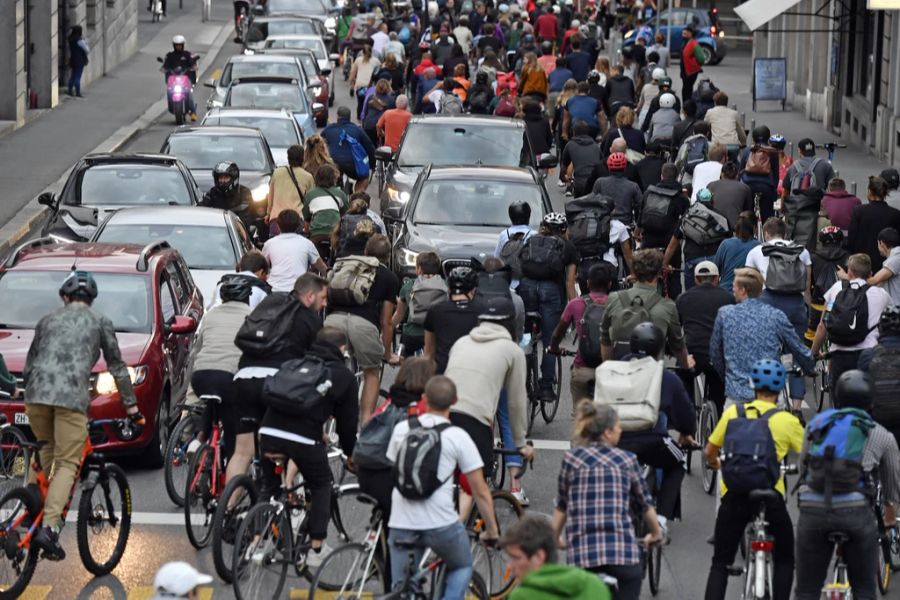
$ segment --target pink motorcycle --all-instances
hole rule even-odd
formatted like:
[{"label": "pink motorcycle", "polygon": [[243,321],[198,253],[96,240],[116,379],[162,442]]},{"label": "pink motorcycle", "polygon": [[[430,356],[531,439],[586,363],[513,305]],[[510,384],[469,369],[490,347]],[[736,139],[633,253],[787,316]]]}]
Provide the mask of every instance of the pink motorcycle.
[{"label": "pink motorcycle", "polygon": [[193,105],[193,84],[189,72],[181,67],[177,67],[166,72],[167,97],[168,111],[174,115],[176,125],[182,125],[186,122],[186,117],[191,114]]}]

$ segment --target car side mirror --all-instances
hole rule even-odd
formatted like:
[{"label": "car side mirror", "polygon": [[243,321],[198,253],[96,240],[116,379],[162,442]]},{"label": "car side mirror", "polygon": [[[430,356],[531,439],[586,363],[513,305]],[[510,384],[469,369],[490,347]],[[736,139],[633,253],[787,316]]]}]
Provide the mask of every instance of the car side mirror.
[{"label": "car side mirror", "polygon": [[330,53],[329,58],[332,62],[337,63],[340,59],[340,55],[336,53]]},{"label": "car side mirror", "polygon": [[540,169],[548,169],[556,167],[558,164],[558,158],[554,154],[546,153],[539,156],[537,163]]},{"label": "car side mirror", "polygon": [[180,315],[176,315],[168,326],[168,332],[175,334],[188,334],[194,332],[197,327],[197,322],[192,317]]},{"label": "car side mirror", "polygon": [[375,155],[376,159],[385,162],[390,162],[393,157],[393,152],[390,146],[381,146],[375,149]]},{"label": "car side mirror", "polygon": [[323,68],[325,69],[320,69],[321,74],[326,76],[326,77],[330,75],[332,71],[332,69],[328,68]]},{"label": "car side mirror", "polygon": [[46,206],[51,207],[55,204],[55,198],[53,193],[49,192],[44,192],[39,195],[37,199],[39,204]]},{"label": "car side mirror", "polygon": [[306,88],[309,91],[317,91],[321,89],[321,83],[315,82],[307,85]]},{"label": "car side mirror", "polygon": [[204,82],[204,87],[211,88],[215,89],[216,85],[216,80],[215,78],[211,78]]}]

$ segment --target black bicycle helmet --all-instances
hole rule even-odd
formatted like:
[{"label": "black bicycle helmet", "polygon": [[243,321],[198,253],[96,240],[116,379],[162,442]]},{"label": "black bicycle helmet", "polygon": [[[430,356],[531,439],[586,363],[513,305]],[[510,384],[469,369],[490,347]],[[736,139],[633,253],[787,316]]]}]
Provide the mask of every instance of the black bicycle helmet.
[{"label": "black bicycle helmet", "polygon": [[253,287],[249,279],[245,276],[236,274],[225,275],[220,281],[219,293],[223,303],[234,301],[248,303],[252,293]]},{"label": "black bicycle helmet", "polygon": [[767,390],[774,393],[779,393],[784,389],[787,373],[786,369],[781,362],[771,359],[761,359],[753,363],[751,370],[751,378],[754,390]]},{"label": "black bicycle helmet", "polygon": [[835,385],[835,406],[840,408],[851,407],[869,410],[872,404],[874,391],[874,385],[869,375],[862,371],[854,369],[844,372],[838,379]]},{"label": "black bicycle helmet", "polygon": [[835,226],[828,226],[821,228],[818,234],[818,242],[824,245],[840,245],[843,241],[844,238],[843,231],[839,228]]},{"label": "black bicycle helmet", "polygon": [[98,290],[96,282],[91,273],[84,271],[79,271],[73,270],[66,278],[63,282],[59,290],[60,296],[67,296],[73,299],[93,301],[98,296]]},{"label": "black bicycle helmet", "polygon": [[755,143],[760,144],[764,144],[768,143],[771,133],[769,127],[764,125],[760,125],[753,129],[752,134],[752,139]]},{"label": "black bicycle helmet", "polygon": [[900,335],[900,306],[896,305],[889,305],[881,314],[879,321],[878,329],[881,336],[890,335]]},{"label": "black bicycle helmet", "polygon": [[510,220],[513,224],[528,224],[531,216],[531,207],[527,202],[521,201],[516,201],[510,204],[508,209],[508,213]]},{"label": "black bicycle helmet", "polygon": [[236,163],[232,162],[222,161],[215,165],[212,172],[215,187],[220,191],[224,193],[229,193],[238,187],[240,174],[239,168]]},{"label": "black bicycle helmet", "polygon": [[630,338],[630,351],[635,354],[639,354],[659,358],[664,348],[665,338],[662,330],[651,322],[645,322],[637,325],[632,331]]},{"label": "black bicycle helmet", "polygon": [[451,292],[457,294],[465,294],[476,288],[478,284],[478,274],[472,268],[465,266],[460,266],[452,269],[449,273],[447,279],[448,286]]}]

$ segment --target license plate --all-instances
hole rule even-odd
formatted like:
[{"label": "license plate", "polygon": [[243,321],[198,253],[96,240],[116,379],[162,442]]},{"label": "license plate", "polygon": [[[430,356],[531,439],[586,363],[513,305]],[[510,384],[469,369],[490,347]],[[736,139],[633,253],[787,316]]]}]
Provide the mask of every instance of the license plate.
[{"label": "license plate", "polygon": [[26,413],[21,412],[17,412],[14,416],[14,425],[29,425],[30,423],[29,419]]}]

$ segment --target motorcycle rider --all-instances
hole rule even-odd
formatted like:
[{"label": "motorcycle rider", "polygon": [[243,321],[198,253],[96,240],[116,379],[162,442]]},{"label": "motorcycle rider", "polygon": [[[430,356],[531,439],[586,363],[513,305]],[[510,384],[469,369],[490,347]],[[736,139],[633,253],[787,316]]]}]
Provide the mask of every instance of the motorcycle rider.
[{"label": "motorcycle rider", "polygon": [[[172,40],[173,48],[172,52],[167,53],[162,66],[160,70],[164,73],[164,79],[167,79],[169,73],[179,68],[189,77],[192,85],[196,85],[198,67],[196,57],[186,50],[186,41],[184,36],[180,35],[175,35]],[[196,122],[197,118],[195,100],[192,91],[188,92],[191,114],[191,120]]]},{"label": "motorcycle rider", "polygon": [[239,216],[249,228],[258,217],[252,210],[253,206],[253,199],[251,191],[247,187],[240,184],[240,171],[236,163],[223,161],[216,164],[212,171],[214,183],[212,188],[205,193],[200,205],[225,210],[230,210]]}]

